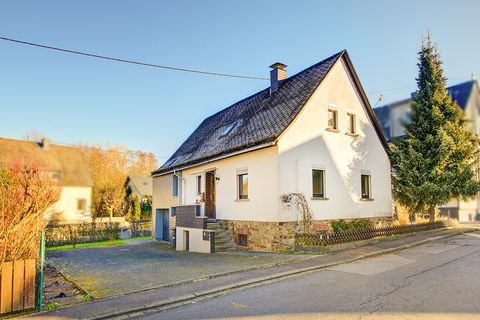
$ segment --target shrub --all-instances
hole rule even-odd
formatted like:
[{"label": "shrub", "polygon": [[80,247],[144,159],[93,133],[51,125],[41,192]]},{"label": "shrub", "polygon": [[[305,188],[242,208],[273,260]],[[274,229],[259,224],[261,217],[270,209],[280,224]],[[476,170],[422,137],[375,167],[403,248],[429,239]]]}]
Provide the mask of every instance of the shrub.
[{"label": "shrub", "polygon": [[333,222],[332,220],[331,225],[335,233],[343,232],[348,231],[352,229],[352,225],[346,221],[342,219],[334,221]]},{"label": "shrub", "polygon": [[350,222],[348,222],[342,219],[334,221],[333,222],[332,220],[331,225],[335,233],[345,232],[350,231],[368,229],[370,226],[370,221],[367,219],[354,219]]}]

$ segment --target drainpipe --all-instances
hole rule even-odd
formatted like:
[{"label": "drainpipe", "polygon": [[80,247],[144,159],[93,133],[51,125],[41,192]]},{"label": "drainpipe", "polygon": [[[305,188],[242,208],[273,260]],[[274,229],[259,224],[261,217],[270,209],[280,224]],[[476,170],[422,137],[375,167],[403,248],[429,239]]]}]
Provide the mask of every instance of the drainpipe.
[{"label": "drainpipe", "polygon": [[179,193],[180,191],[179,199],[180,201],[179,205],[183,205],[185,203],[184,194],[183,189],[184,191],[185,185],[185,180],[181,175],[177,174],[177,171],[174,171],[173,173],[179,180],[180,178],[181,183]]}]

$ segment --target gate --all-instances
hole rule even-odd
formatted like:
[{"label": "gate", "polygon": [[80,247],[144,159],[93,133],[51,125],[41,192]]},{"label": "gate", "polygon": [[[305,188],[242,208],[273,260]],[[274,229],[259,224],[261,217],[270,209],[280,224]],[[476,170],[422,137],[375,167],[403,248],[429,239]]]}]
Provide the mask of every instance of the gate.
[{"label": "gate", "polygon": [[1,264],[0,289],[0,314],[2,314],[35,308],[35,259],[29,259],[27,260],[21,260],[10,262],[5,262]]}]

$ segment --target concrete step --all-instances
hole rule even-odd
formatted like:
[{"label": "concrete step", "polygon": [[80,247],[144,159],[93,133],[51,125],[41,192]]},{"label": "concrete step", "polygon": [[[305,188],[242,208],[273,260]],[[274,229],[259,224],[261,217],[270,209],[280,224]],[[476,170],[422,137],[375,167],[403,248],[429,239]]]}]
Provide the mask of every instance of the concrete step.
[{"label": "concrete step", "polygon": [[207,229],[215,232],[215,251],[219,252],[222,251],[227,251],[236,250],[236,246],[232,236],[228,230],[219,222],[215,220],[215,221],[209,219],[207,222]]}]

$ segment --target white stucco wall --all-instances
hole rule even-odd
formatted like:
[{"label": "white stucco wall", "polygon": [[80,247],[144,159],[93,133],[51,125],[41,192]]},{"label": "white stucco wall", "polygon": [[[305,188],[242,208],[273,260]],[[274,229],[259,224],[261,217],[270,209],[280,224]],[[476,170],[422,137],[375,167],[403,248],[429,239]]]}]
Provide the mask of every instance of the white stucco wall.
[{"label": "white stucco wall", "polygon": [[[220,160],[181,171],[184,179],[184,188],[185,204],[193,204],[200,200],[201,197],[197,195],[196,184],[196,176],[202,175],[202,192],[205,192],[205,172],[211,171],[215,170],[215,175],[219,179],[216,184],[216,218],[227,220],[270,221],[279,221],[278,213],[279,209],[278,159],[277,155],[277,148],[274,146],[263,149]],[[241,170],[248,170],[249,188],[249,200],[237,200],[237,172]]]},{"label": "white stucco wall", "polygon": [[211,230],[206,230],[191,228],[177,227],[176,242],[176,251],[186,251],[186,243],[187,239],[185,237],[185,231],[189,232],[188,239],[188,251],[193,252],[206,253],[210,253],[211,245],[210,241],[203,240],[203,231],[211,232]]},{"label": "white stucco wall", "polygon": [[[61,189],[59,201],[55,204],[52,210],[56,215],[60,215],[64,220],[79,220],[91,217],[91,198],[92,188],[88,186],[87,187],[71,186],[63,186]],[[77,201],[80,199],[86,199],[86,211],[84,212],[77,210]]]},{"label": "white stucco wall", "polygon": [[[279,163],[280,193],[303,192],[311,204],[315,219],[329,219],[391,216],[391,195],[390,164],[386,153],[365,110],[360,98],[342,60],[335,65],[291,126],[284,133],[278,141]],[[311,200],[312,192],[312,172],[313,167],[326,170],[326,196],[329,200]],[[361,170],[371,173],[371,182],[373,201],[361,200]],[[327,131],[329,107],[334,108],[338,111],[339,132]],[[358,136],[354,137],[346,134],[348,121],[347,112],[355,112]],[[282,205],[280,212],[281,220],[295,220],[295,212],[284,210]]]}]

